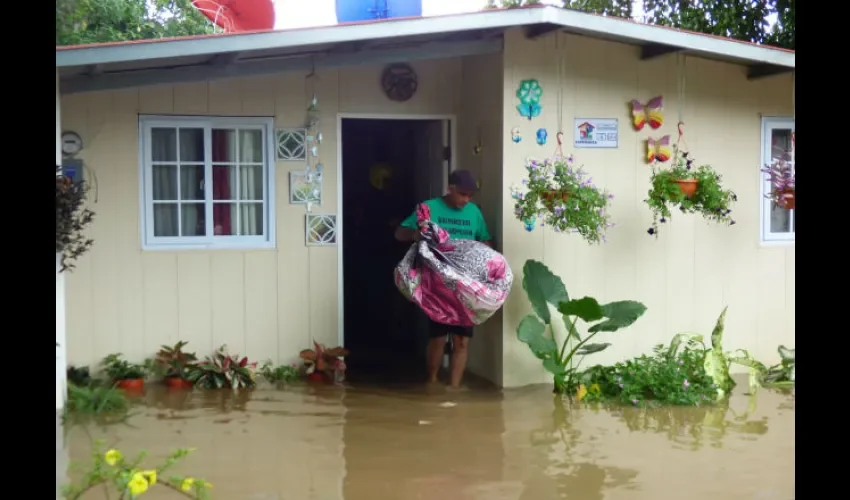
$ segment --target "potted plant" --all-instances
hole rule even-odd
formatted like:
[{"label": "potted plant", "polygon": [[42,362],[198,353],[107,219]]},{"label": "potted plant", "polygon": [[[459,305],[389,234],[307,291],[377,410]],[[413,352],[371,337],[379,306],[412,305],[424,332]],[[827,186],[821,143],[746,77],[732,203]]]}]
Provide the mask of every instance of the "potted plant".
[{"label": "potted plant", "polygon": [[198,387],[206,389],[214,389],[229,388],[233,389],[246,388],[252,388],[256,386],[255,376],[256,362],[249,363],[247,358],[229,354],[226,345],[222,345],[211,357],[206,357],[205,361],[189,366],[186,378]]},{"label": "potted plant", "polygon": [[645,201],[653,215],[653,222],[647,234],[658,236],[660,224],[666,223],[672,215],[671,207],[677,207],[683,213],[701,213],[705,219],[734,226],[735,222],[730,216],[732,203],[737,202],[737,196],[733,191],[723,189],[721,182],[722,178],[710,165],[703,165],[693,168],[694,160],[687,152],[679,152],[675,146],[673,150],[675,160],[672,168],[660,168],[657,163],[652,165],[651,188]]},{"label": "potted plant", "polygon": [[56,190],[56,246],[55,250],[60,268],[60,272],[74,267],[73,262],[90,249],[93,242],[83,234],[84,229],[93,221],[94,213],[84,206],[89,187],[83,182],[74,182],[69,178],[61,175],[61,166],[57,165],[55,182]]},{"label": "potted plant", "polygon": [[795,171],[793,161],[786,160],[784,157],[775,158],[771,165],[766,165],[761,171],[769,176],[766,177],[771,183],[771,191],[764,196],[771,200],[779,206],[785,209],[795,209]]},{"label": "potted plant", "polygon": [[141,364],[135,364],[122,359],[122,354],[111,354],[103,358],[102,363],[104,370],[111,381],[119,388],[131,391],[139,391],[143,389],[145,376],[150,372],[150,359]]},{"label": "potted plant", "polygon": [[344,382],[346,366],[344,358],[348,356],[349,351],[342,347],[338,347],[327,349],[325,346],[314,341],[314,349],[306,349],[301,351],[299,355],[303,362],[308,380],[315,382],[326,382],[339,383]]},{"label": "potted plant", "polygon": [[182,349],[188,343],[185,341],[181,341],[171,347],[163,345],[156,355],[155,363],[158,370],[163,375],[166,386],[174,388],[190,388],[194,385],[186,378],[191,370],[197,359],[196,354],[192,353],[183,352]]},{"label": "potted plant", "polygon": [[515,201],[515,217],[523,222],[528,231],[532,231],[539,219],[542,226],[551,225],[556,233],[578,233],[589,243],[604,243],[606,230],[613,225],[607,212],[613,195],[593,184],[591,179],[581,166],[576,166],[572,155],[565,158],[557,157],[540,162],[536,160],[527,160],[526,167],[528,178],[521,181],[528,189],[524,192],[515,186],[511,188],[512,197]]}]

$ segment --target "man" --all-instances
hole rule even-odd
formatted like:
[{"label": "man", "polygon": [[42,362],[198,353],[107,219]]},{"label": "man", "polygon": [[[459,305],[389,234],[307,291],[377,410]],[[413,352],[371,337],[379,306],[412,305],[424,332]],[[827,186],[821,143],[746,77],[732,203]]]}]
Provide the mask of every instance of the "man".
[{"label": "man", "polygon": [[[456,170],[449,175],[448,194],[423,202],[430,208],[431,220],[447,231],[452,239],[471,239],[492,246],[491,237],[480,209],[470,201],[478,186],[475,177],[467,170]],[[467,361],[468,353],[468,344],[473,334],[473,328],[439,324],[429,319],[429,342],[427,352],[428,383],[436,383],[447,339],[451,334],[453,348],[451,356],[450,383],[452,388],[459,389]],[[416,210],[405,219],[395,231],[395,239],[404,242],[419,241],[421,237],[417,222]]]}]

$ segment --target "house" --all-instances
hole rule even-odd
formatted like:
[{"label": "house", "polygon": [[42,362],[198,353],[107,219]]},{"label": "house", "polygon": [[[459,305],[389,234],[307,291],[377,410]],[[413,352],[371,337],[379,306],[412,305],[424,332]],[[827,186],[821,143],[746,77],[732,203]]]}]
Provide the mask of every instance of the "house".
[{"label": "house", "polygon": [[[428,18],[411,18],[325,27],[57,48],[57,162],[62,133],[75,132],[82,142],[80,170],[96,189],[94,247],[57,288],[57,315],[62,291],[67,331],[67,352],[60,346],[56,365],[95,363],[107,353],[121,352],[134,361],[152,355],[161,344],[185,340],[202,355],[223,344],[252,358],[289,362],[313,340],[328,344],[351,343],[345,321],[357,312],[345,295],[369,295],[370,286],[349,290],[343,285],[354,266],[344,265],[344,242],[369,247],[345,226],[363,206],[344,200],[343,189],[366,180],[347,180],[343,146],[380,138],[369,123],[394,119],[386,134],[410,121],[411,141],[372,149],[417,152],[409,164],[396,162],[390,181],[413,174],[421,198],[443,190],[449,169],[466,168],[478,173],[482,190],[477,198],[497,243],[517,274],[514,290],[502,311],[478,329],[471,350],[470,370],[506,388],[549,380],[538,362],[516,338],[516,326],[530,309],[519,276],[525,259],[540,259],[562,276],[570,292],[606,300],[637,299],[648,305],[648,313],[629,330],[615,334],[614,347],[596,358],[602,363],[641,353],[683,331],[709,332],[723,306],[729,304],[725,347],[743,348],[770,362],[778,344],[794,345],[795,260],[793,211],[777,213],[763,196],[768,186],[758,168],[769,159],[773,142],[786,140],[794,128],[794,52],[545,6]],[[524,158],[551,156],[557,130],[562,130],[564,147],[616,196],[611,212],[616,225],[603,246],[589,246],[580,239],[543,230],[528,232],[514,216],[509,188],[524,176]],[[712,164],[738,194],[736,226],[713,226],[696,217],[676,216],[658,240],[645,234],[651,215],[644,203],[650,171],[644,160],[647,136],[676,133],[678,119],[686,123],[687,142],[700,162]],[[574,120],[592,121],[617,118],[616,148],[574,148]],[[628,101],[645,101],[663,95],[666,119],[660,130],[632,130]],[[526,79],[536,79],[543,89],[540,115],[530,120],[517,113],[516,88]],[[549,142],[541,147],[533,138],[540,127],[548,130]],[[515,126],[525,140],[508,141]]]}]

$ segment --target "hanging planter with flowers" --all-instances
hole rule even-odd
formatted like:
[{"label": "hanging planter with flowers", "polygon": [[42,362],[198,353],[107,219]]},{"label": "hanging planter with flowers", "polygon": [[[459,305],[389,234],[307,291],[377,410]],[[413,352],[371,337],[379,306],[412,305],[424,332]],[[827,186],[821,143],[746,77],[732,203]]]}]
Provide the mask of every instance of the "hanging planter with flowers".
[{"label": "hanging planter with flowers", "polygon": [[85,235],[84,231],[93,221],[94,213],[86,207],[86,199],[89,187],[83,182],[74,182],[68,177],[61,175],[62,167],[57,164],[55,181],[56,201],[56,253],[61,255],[61,271],[73,268],[75,260],[88,251],[94,242]]},{"label": "hanging planter with flowers", "polygon": [[515,186],[511,188],[512,197],[515,201],[515,217],[524,223],[527,231],[532,231],[539,220],[541,226],[551,225],[555,232],[567,232],[578,233],[589,243],[597,243],[604,242],[607,229],[612,226],[608,212],[610,201],[614,196],[596,186],[581,166],[577,167],[571,154],[567,159],[559,156],[541,161],[529,160],[525,163],[529,178],[521,180],[526,187],[526,192]]},{"label": "hanging planter with flowers", "polygon": [[788,161],[783,157],[773,159],[772,165],[766,165],[761,171],[769,176],[767,178],[771,183],[771,191],[764,196],[771,200],[779,206],[785,209],[791,210],[795,209],[795,173],[793,161]]},{"label": "hanging planter with flowers", "polygon": [[665,223],[672,216],[671,207],[677,207],[683,213],[701,213],[705,219],[734,226],[735,222],[730,216],[732,203],[737,202],[737,196],[733,191],[723,189],[721,182],[722,178],[710,165],[703,165],[693,168],[694,160],[687,151],[680,151],[678,145],[673,147],[674,165],[670,168],[660,168],[657,162],[652,165],[651,189],[645,202],[653,213],[652,226],[647,230],[648,234],[657,236],[659,232],[659,224]]}]

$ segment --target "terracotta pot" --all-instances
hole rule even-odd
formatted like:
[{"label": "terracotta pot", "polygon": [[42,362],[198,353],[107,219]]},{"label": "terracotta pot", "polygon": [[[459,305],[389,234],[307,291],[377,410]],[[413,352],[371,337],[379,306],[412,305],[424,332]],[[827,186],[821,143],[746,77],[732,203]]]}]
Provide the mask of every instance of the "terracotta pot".
[{"label": "terracotta pot", "polygon": [[190,381],[178,376],[173,376],[171,377],[166,377],[164,380],[166,386],[170,388],[183,389],[189,389],[193,388],[193,383]]},{"label": "terracotta pot", "polygon": [[123,379],[116,382],[117,387],[124,390],[137,392],[143,390],[144,386],[144,379],[140,378],[138,379]]},{"label": "terracotta pot", "polygon": [[781,195],[791,195],[789,196],[780,196],[780,204],[783,208],[791,210],[791,209],[795,209],[795,190],[791,189],[785,189],[780,192]]},{"label": "terracotta pot", "polygon": [[313,382],[323,382],[327,381],[323,373],[318,371],[314,371],[314,372],[307,375],[307,377],[308,381]]},{"label": "terracotta pot", "polygon": [[696,192],[698,185],[698,180],[692,179],[682,179],[676,181],[682,193],[687,197],[692,197]]},{"label": "terracotta pot", "polygon": [[554,210],[555,202],[559,200],[565,203],[569,197],[569,193],[565,191],[548,190],[550,191],[543,192],[541,196],[544,204],[550,211]]}]

